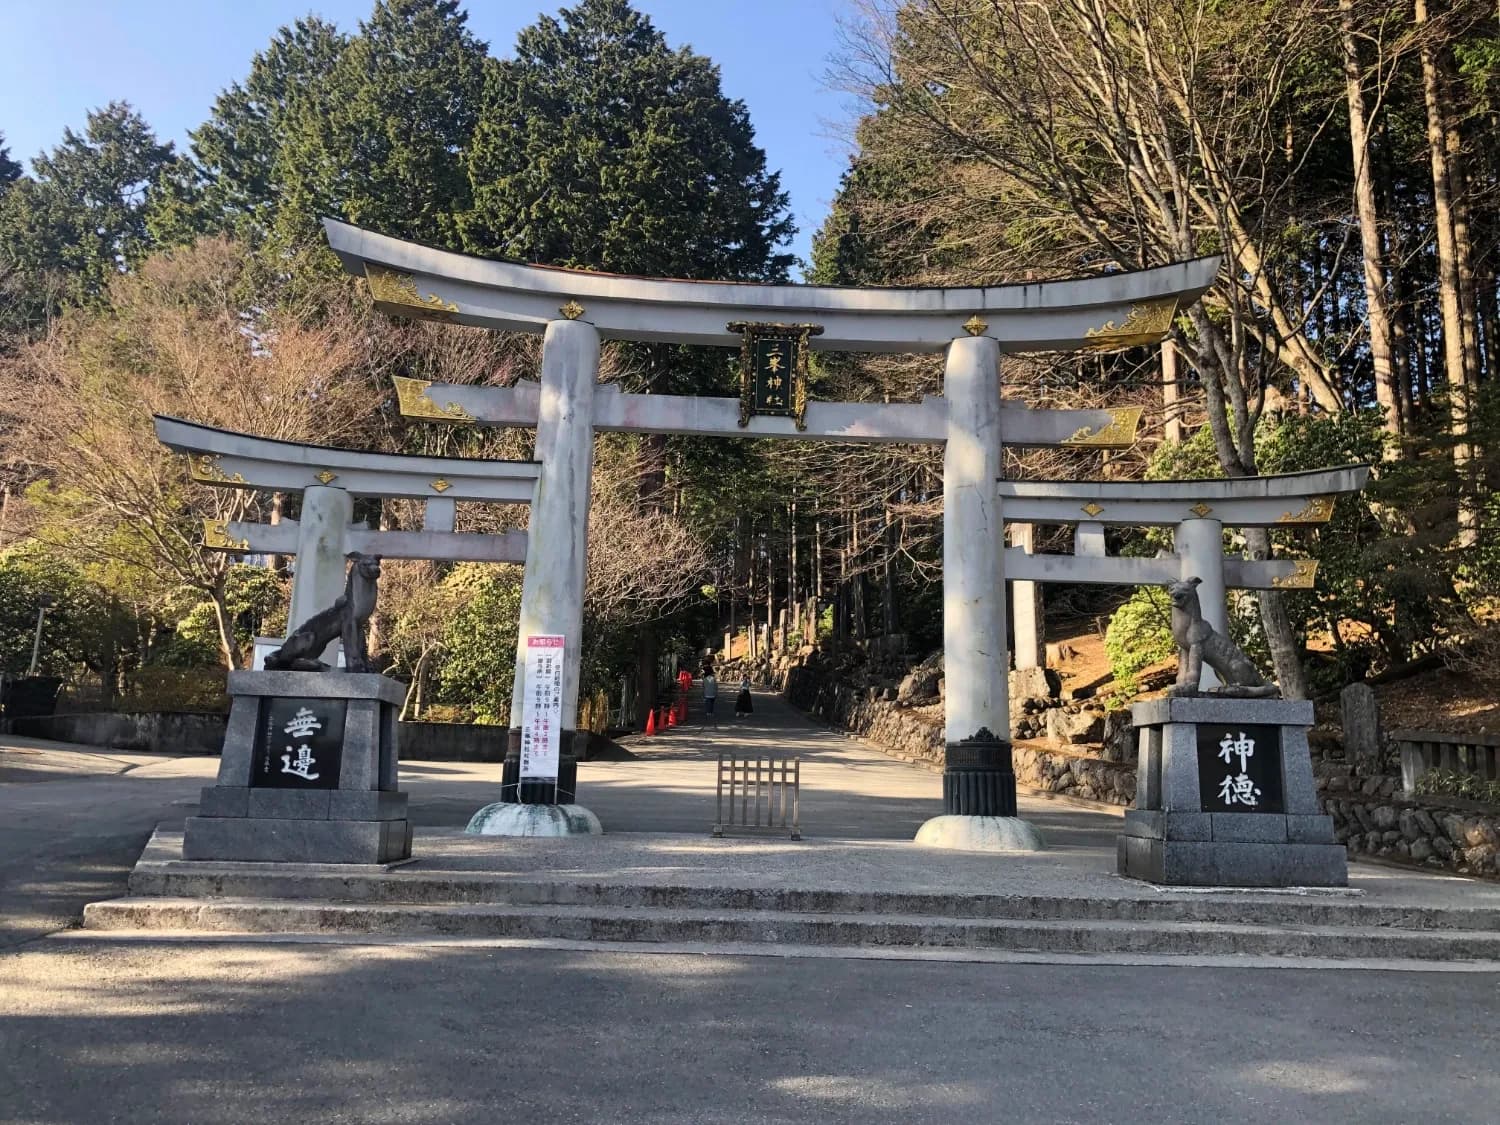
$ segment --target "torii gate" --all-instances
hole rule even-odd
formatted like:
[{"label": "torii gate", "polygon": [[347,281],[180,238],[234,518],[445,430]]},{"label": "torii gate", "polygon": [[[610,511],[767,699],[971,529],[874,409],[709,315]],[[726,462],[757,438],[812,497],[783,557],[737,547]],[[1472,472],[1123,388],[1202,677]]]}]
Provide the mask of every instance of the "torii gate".
[{"label": "torii gate", "polygon": [[[357,451],[256,437],[159,415],[153,417],[158,440],[175,451],[189,456],[193,479],[215,486],[302,494],[301,518],[272,525],[246,521],[204,520],[204,547],[225,552],[297,555],[288,616],[291,628],[328,606],[344,591],[346,553],[354,551],[394,558],[444,561],[525,562],[528,536],[523,530],[492,534],[454,532],[457,501],[530,505],[542,467],[537,462],[450,458]],[[418,500],[424,502],[424,528],[420,531],[372,530],[351,521],[354,497]],[[331,642],[326,660],[338,642]]]},{"label": "torii gate", "polygon": [[[531,634],[581,635],[586,534],[594,429],[705,435],[944,444],[944,643],[947,677],[943,816],[925,824],[917,839],[941,846],[1026,850],[1040,845],[1033,828],[1018,819],[1008,728],[1006,615],[999,490],[1003,445],[1117,447],[1132,443],[1140,410],[1041,410],[1000,400],[999,360],[1002,352],[1113,350],[1158,342],[1169,332],[1178,309],[1200,296],[1216,277],[1221,259],[1211,257],[1139,271],[1079,279],[972,288],[849,288],[642,278],[477,258],[404,241],[325,219],[329,244],[349,272],[367,278],[376,306],[389,314],[544,335],[541,381],[502,389],[405,380],[398,383],[403,414],[454,423],[537,427],[535,456],[544,465],[533,508],[520,618],[520,645]],[[946,352],[943,394],[912,404],[798,403],[786,417],[754,413],[748,393],[740,399],[628,394],[595,384],[602,338],[743,348],[748,359],[756,329],[800,331],[799,347],[852,352]],[[570,643],[564,668],[562,727],[576,729],[580,648]],[[519,778],[519,702],[514,702],[504,788]],[[517,787],[520,801],[551,801],[553,786]],[[518,651],[513,701],[524,699],[524,654]],[[577,758],[565,757],[558,787],[570,791]]]},{"label": "torii gate", "polygon": [[[1205,619],[1227,637],[1227,589],[1303,589],[1312,587],[1318,563],[1310,559],[1251,560],[1223,554],[1223,527],[1290,527],[1322,524],[1331,518],[1337,496],[1360,492],[1369,478],[1369,466],[1351,465],[1330,469],[1242,478],[1158,481],[998,481],[997,488],[1012,535],[1027,541],[1006,550],[1006,573],[1014,582],[1012,609],[1017,668],[1034,667],[1042,629],[1034,583],[1160,585],[1192,576],[1201,579],[1200,599]],[[1172,526],[1174,553],[1153,558],[1109,557],[1105,549],[1104,526]],[[1033,554],[1029,540],[1031,524],[1074,526],[1073,554]],[[1219,683],[1211,668],[1202,673],[1205,686]]]}]

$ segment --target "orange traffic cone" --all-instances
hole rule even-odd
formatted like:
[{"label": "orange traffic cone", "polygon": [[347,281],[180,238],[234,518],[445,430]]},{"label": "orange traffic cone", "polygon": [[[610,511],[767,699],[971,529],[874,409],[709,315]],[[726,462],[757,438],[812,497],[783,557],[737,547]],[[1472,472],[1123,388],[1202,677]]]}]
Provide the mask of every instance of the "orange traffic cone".
[{"label": "orange traffic cone", "polygon": [[648,716],[644,732],[645,737],[650,737],[656,734],[655,710],[653,709],[648,711]]},{"label": "orange traffic cone", "polygon": [[675,727],[678,723],[677,712],[675,706],[667,708],[667,727]]}]

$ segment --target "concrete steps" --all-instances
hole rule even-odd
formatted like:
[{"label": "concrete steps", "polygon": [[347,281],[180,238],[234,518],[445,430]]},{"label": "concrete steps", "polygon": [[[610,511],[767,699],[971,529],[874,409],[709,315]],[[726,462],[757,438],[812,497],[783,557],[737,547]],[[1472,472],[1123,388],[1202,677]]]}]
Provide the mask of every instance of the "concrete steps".
[{"label": "concrete steps", "polygon": [[875,913],[820,913],[746,909],[691,909],[648,906],[391,903],[341,903],[275,899],[127,898],[90,904],[83,919],[86,930],[541,939],[575,941],[931,948],[1026,951],[1081,954],[1220,955],[1452,961],[1500,960],[1500,931],[1446,928],[1414,929],[1374,925],[1301,925],[1170,920],[986,917]]},{"label": "concrete steps", "polygon": [[604,910],[745,911],[767,914],[879,916],[979,920],[1238,924],[1496,932],[1500,938],[1500,909],[1443,907],[1373,903],[1334,894],[1165,894],[1155,897],[1087,897],[1040,894],[964,894],[783,887],[742,887],[526,877],[464,871],[371,873],[274,865],[180,864],[139,865],[128,882],[132,899],[236,899],[380,906],[451,906],[584,907]]},{"label": "concrete steps", "polygon": [[717,840],[690,834],[613,834],[569,842],[518,838],[497,843],[447,828],[419,831],[416,861],[388,868],[345,865],[184,862],[178,832],[158,830],[131,874],[127,897],[88,905],[82,925],[97,935],[222,939],[232,934],[274,935],[313,941],[485,940],[605,946],[841,956],[988,958],[1264,958],[1323,963],[1399,963],[1429,968],[1466,961],[1485,971],[1500,970],[1500,889],[1490,884],[1359,866],[1348,889],[1295,891],[1167,889],[1116,877],[1108,850],[1074,842],[1049,852],[1007,857],[926,850],[898,840],[825,839],[799,843],[768,837]]},{"label": "concrete steps", "polygon": [[1176,893],[1100,895],[975,893],[690,883],[630,878],[601,880],[560,873],[398,869],[391,871],[314,866],[142,861],[130,879],[130,897],[91,904],[84,913],[84,927],[92,931],[509,939],[623,943],[825,947],[849,949],[953,949],[1105,955],[1220,956],[1500,962],[1500,908],[1368,901],[1354,894]]}]

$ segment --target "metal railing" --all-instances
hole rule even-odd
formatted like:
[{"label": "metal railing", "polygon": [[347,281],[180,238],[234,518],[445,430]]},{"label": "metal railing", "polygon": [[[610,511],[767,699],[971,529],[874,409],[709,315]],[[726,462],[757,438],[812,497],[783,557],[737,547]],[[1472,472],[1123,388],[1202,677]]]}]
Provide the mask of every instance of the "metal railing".
[{"label": "metal railing", "polygon": [[1415,793],[1420,778],[1430,770],[1442,770],[1478,778],[1485,781],[1500,780],[1500,736],[1483,734],[1449,734],[1429,731],[1397,730],[1390,733],[1390,741],[1399,751],[1404,792],[1409,796]]},{"label": "metal railing", "polygon": [[711,835],[721,838],[727,829],[787,832],[792,840],[800,840],[800,756],[763,756],[739,758],[722,754],[718,756],[717,816]]}]

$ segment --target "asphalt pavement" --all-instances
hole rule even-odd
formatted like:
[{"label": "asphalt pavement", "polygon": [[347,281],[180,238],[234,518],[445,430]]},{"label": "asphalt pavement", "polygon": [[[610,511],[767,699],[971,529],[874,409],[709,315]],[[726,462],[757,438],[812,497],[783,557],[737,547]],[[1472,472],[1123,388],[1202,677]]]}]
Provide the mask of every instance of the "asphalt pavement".
[{"label": "asphalt pavement", "polygon": [[[761,956],[399,940],[173,942],[71,931],[85,902],[124,894],[126,874],[156,825],[178,826],[216,770],[216,759],[118,754],[0,739],[0,1125],[53,1123],[468,1122],[732,1123],[1121,1122],[1482,1122],[1498,1120],[1496,973],[1121,965],[805,957],[769,946]],[[804,824],[811,835],[903,840],[938,806],[938,776],[811,725],[769,699],[741,726],[679,730],[637,749],[637,760],[584,765],[581,797],[616,831],[705,832],[712,812],[713,760],[722,747],[797,748],[804,756]],[[498,767],[411,761],[401,771],[418,824],[454,827],[493,797]],[[1030,809],[1062,848],[1084,847],[1113,830],[1113,814],[1035,802]]]},{"label": "asphalt pavement", "polygon": [[201,1125],[277,1122],[443,1123],[482,1120],[623,1125],[1082,1123],[1482,1123],[1498,1116],[1494,975],[962,964],[471,948],[451,945],[127,944],[54,937],[0,959],[0,1121],[31,1123],[161,1122]]}]

